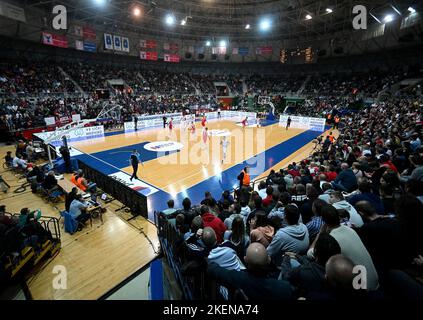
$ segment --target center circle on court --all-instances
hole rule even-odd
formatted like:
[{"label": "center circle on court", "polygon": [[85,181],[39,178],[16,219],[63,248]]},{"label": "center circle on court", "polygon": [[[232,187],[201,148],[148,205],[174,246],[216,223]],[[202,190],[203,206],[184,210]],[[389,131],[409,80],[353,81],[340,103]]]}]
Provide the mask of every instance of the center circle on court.
[{"label": "center circle on court", "polygon": [[227,130],[223,130],[215,129],[211,129],[213,130],[208,130],[208,135],[211,136],[229,136],[232,134]]},{"label": "center circle on court", "polygon": [[154,152],[164,152],[177,151],[183,148],[183,144],[173,141],[158,141],[154,142],[151,142],[144,145],[144,149]]}]

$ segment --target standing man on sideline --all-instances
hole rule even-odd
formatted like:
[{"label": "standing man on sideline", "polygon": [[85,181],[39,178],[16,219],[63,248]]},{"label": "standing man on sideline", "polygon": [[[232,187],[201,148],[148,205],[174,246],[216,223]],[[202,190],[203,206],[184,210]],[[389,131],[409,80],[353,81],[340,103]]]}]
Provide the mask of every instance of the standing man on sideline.
[{"label": "standing man on sideline", "polygon": [[167,117],[165,116],[163,116],[162,120],[163,118],[163,128],[166,128],[167,121]]},{"label": "standing man on sideline", "polygon": [[138,167],[138,163],[141,163],[143,166],[143,163],[140,158],[140,155],[136,149],[134,149],[130,157],[130,161],[133,169],[133,173],[130,179],[131,182],[135,177],[135,179],[139,179],[137,176]]},{"label": "standing man on sideline", "polygon": [[65,169],[66,173],[72,173],[72,169],[70,152],[67,146],[66,145],[62,145],[59,150],[60,153],[64,161],[65,165]]},{"label": "standing man on sideline", "polygon": [[290,117],[290,115],[287,120],[286,129],[287,130],[290,128],[291,122],[292,121]]},{"label": "standing man on sideline", "polygon": [[133,118],[134,116],[134,130],[137,131],[138,116],[137,114],[134,114]]}]

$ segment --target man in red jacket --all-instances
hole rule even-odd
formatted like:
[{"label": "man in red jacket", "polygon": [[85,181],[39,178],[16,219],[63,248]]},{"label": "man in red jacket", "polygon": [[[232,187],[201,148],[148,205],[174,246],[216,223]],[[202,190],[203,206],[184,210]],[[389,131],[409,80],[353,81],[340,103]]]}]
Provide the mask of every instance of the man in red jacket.
[{"label": "man in red jacket", "polygon": [[200,209],[200,213],[203,221],[203,227],[210,227],[215,231],[216,235],[217,243],[222,243],[223,241],[224,232],[226,231],[226,227],[224,223],[217,217],[209,212],[209,208],[207,206],[203,205]]}]

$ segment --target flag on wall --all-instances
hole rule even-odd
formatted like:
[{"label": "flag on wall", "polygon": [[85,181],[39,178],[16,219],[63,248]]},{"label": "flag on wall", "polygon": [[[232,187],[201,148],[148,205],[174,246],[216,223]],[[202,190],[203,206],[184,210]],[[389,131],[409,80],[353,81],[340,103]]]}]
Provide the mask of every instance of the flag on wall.
[{"label": "flag on wall", "polygon": [[83,35],[83,30],[81,26],[75,25],[74,28],[74,32],[76,36],[82,37]]},{"label": "flag on wall", "polygon": [[75,43],[75,48],[78,50],[82,50],[80,51],[84,50],[84,48],[83,41],[79,40],[76,40]]},{"label": "flag on wall", "polygon": [[212,54],[225,55],[227,51],[227,48],[225,47],[212,47]]},{"label": "flag on wall", "polygon": [[143,48],[148,48],[152,49],[157,47],[157,44],[155,40],[140,40],[140,47]]},{"label": "flag on wall", "polygon": [[96,43],[83,41],[81,40],[76,40],[75,43],[75,47],[77,50],[91,52],[97,52]]},{"label": "flag on wall", "polygon": [[240,47],[238,51],[239,55],[243,56],[247,56],[249,53],[249,48],[247,47]]},{"label": "flag on wall", "polygon": [[83,44],[83,50],[85,51],[92,52],[96,52],[97,50],[96,43],[92,42],[88,42],[84,41]]},{"label": "flag on wall", "polygon": [[152,52],[140,51],[140,59],[145,60],[157,61],[158,59],[158,53],[156,52]]},{"label": "flag on wall", "polygon": [[179,47],[177,43],[164,43],[163,48],[164,46],[164,50],[169,51],[177,51]]},{"label": "flag on wall", "polygon": [[122,49],[122,43],[121,45],[122,40],[120,36],[118,36],[114,35],[113,38],[114,50],[119,51],[123,50]]},{"label": "flag on wall", "polygon": [[95,40],[96,38],[96,33],[95,29],[89,26],[84,26],[82,29],[83,33],[83,37],[87,39],[90,39]]},{"label": "flag on wall", "polygon": [[164,61],[166,62],[179,63],[180,61],[180,56],[176,54],[164,54]]},{"label": "flag on wall", "polygon": [[63,36],[45,32],[43,32],[42,35],[42,43],[48,45],[64,48],[68,48],[68,41],[66,37],[67,36]]},{"label": "flag on wall", "polygon": [[109,50],[113,50],[113,38],[111,34],[106,34],[105,32],[104,37],[104,45],[105,49]]},{"label": "flag on wall", "polygon": [[271,55],[273,53],[273,49],[272,46],[264,46],[262,47],[257,47],[256,50],[256,54],[259,55]]},{"label": "flag on wall", "polygon": [[130,50],[129,43],[129,39],[126,37],[122,37],[122,51],[127,52],[131,51]]}]

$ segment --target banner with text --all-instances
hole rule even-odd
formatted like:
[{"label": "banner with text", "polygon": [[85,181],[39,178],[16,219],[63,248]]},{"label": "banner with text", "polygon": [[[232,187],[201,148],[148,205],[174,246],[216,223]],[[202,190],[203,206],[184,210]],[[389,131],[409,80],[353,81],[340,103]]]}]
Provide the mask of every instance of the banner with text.
[{"label": "banner with text", "polygon": [[[325,125],[326,119],[324,118],[302,117],[300,116],[290,116],[291,120],[291,123],[290,127],[299,129],[303,129],[321,132],[325,132]],[[287,122],[288,116],[289,115],[280,115],[280,119],[279,121],[280,125],[285,126]]]},{"label": "banner with text", "polygon": [[178,63],[180,62],[180,56],[176,54],[164,54],[164,60],[165,62]]},{"label": "banner with text", "polygon": [[42,43],[48,45],[64,48],[68,48],[68,40],[66,36],[63,36],[55,34],[44,32],[42,34]]},{"label": "banner with text", "polygon": [[272,46],[263,46],[261,47],[257,47],[256,50],[256,54],[261,55],[271,55],[273,53],[273,49]]},{"label": "banner with text", "polygon": [[[90,127],[84,127],[75,129],[71,131],[66,134],[67,139],[71,142],[73,141],[84,140],[89,138],[102,137],[104,136],[104,127],[102,126],[94,126]],[[43,140],[49,139],[51,136],[57,132],[57,129],[56,131],[48,132],[37,133],[35,134],[34,135]],[[58,136],[55,141],[52,141],[52,143],[61,141],[61,136]]]},{"label": "banner with text", "polygon": [[157,47],[157,42],[154,40],[140,40],[140,47],[142,48],[146,48],[153,49]]},{"label": "banner with text", "polygon": [[158,53],[156,52],[152,52],[140,51],[140,59],[144,60],[157,61],[158,59]]}]

